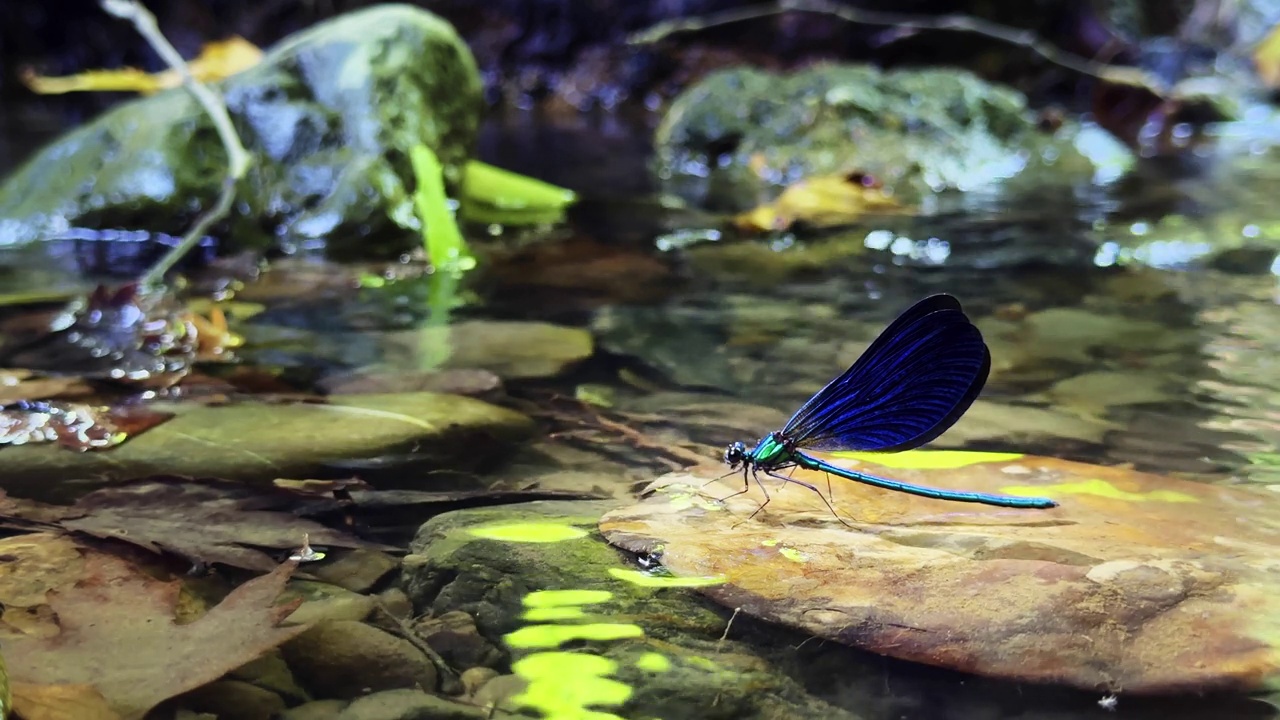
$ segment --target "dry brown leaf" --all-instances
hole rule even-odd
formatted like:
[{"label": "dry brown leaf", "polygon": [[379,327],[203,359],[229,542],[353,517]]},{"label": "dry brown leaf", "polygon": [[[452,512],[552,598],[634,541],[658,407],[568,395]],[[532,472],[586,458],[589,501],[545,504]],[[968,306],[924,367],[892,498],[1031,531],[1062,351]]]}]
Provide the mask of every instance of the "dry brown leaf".
[{"label": "dry brown leaf", "polygon": [[882,185],[865,174],[855,173],[844,175],[812,177],[787,187],[776,200],[748,211],[734,218],[734,225],[745,231],[764,232],[784,230],[799,221],[817,227],[829,227],[854,221],[868,213],[889,213],[901,211],[904,207],[882,189]]},{"label": "dry brown leaf", "polygon": [[[128,68],[105,70],[92,70],[70,76],[56,77],[40,76],[29,68],[20,72],[21,80],[33,91],[40,94],[58,94],[82,91],[131,91],[147,94],[181,86],[181,76],[172,69],[150,75],[138,68]],[[257,47],[237,35],[225,40],[206,44],[198,57],[188,63],[188,68],[196,79],[203,82],[217,81],[252,67],[260,62],[263,52]]]},{"label": "dry brown leaf", "polygon": [[90,684],[66,684],[44,685],[24,683],[14,683],[12,690],[14,710],[24,720],[120,720],[120,715],[114,711],[100,692]]},{"label": "dry brown leaf", "polygon": [[76,584],[49,593],[49,604],[57,615],[60,633],[54,638],[9,637],[4,647],[11,680],[32,685],[93,685],[122,720],[139,720],[158,703],[204,685],[257,658],[307,629],[307,625],[281,626],[281,622],[297,607],[298,602],[275,604],[296,564],[287,563],[241,586],[197,620],[179,626],[174,617],[183,583],[159,581],[120,558],[91,550],[85,552],[85,574]]},{"label": "dry brown leaf", "polygon": [[45,603],[48,591],[70,586],[78,580],[84,571],[84,564],[79,547],[70,537],[59,533],[42,532],[23,535],[0,540],[0,605],[3,609],[0,619],[0,645],[5,644],[5,638],[15,633],[24,636],[53,637],[59,632],[52,612]]},{"label": "dry brown leaf", "polygon": [[46,592],[73,584],[83,571],[83,562],[77,544],[66,535],[50,533],[34,533],[0,540],[0,602],[6,614],[16,608],[31,608],[46,603]]},{"label": "dry brown leaf", "polygon": [[1254,49],[1252,57],[1256,71],[1261,81],[1268,87],[1274,89],[1280,89],[1280,24],[1277,24]]}]

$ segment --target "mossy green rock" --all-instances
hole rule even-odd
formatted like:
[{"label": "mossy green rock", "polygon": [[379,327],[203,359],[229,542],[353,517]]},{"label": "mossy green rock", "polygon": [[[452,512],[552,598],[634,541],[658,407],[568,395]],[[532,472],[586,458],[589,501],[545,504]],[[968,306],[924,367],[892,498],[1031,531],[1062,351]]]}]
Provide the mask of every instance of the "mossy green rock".
[{"label": "mossy green rock", "polygon": [[[51,444],[4,447],[0,478],[11,492],[48,498],[50,492],[82,493],[83,483],[61,490],[47,486],[51,477],[97,482],[163,474],[215,477],[251,481],[309,477],[329,462],[407,452],[439,455],[443,461],[490,457],[503,446],[532,434],[533,421],[516,412],[467,397],[428,393],[343,395],[326,404],[310,403],[272,404],[250,402],[219,407],[185,404],[156,404],[157,408],[175,412],[177,416],[107,451],[79,453]],[[22,483],[33,483],[30,491]]]},{"label": "mossy green rock", "polygon": [[[472,55],[451,26],[437,15],[406,5],[388,4],[348,13],[286,38],[269,52],[261,64],[218,85],[254,165],[238,190],[235,216],[225,237],[230,244],[264,246],[278,237],[294,246],[327,243],[333,256],[386,254],[412,245],[417,224],[409,194],[413,186],[408,151],[423,142],[439,156],[449,181],[456,184],[474,146],[482,104],[480,79]],[[181,234],[195,213],[215,202],[226,167],[226,155],[210,120],[189,94],[180,88],[122,104],[44,148],[0,187],[0,248],[52,237],[71,227],[121,227]]]},{"label": "mossy green rock", "polygon": [[[724,625],[715,609],[694,597],[655,595],[653,591],[616,580],[608,573],[611,568],[627,568],[618,552],[603,541],[594,530],[598,518],[617,504],[609,501],[540,501],[514,506],[470,509],[442,514],[422,525],[410,546],[411,555],[403,561],[402,582],[417,611],[437,616],[459,609],[472,615],[481,634],[494,641],[526,624],[520,617],[524,595],[547,589],[605,590],[613,594],[612,606],[619,615],[634,611],[683,618],[684,622],[710,632]],[[475,533],[496,527],[524,527],[565,529],[566,534],[581,534],[579,538],[558,542],[517,542],[485,538]]]},{"label": "mossy green rock", "polygon": [[[607,501],[546,501],[503,507],[468,509],[442,514],[423,524],[410,546],[411,554],[405,558],[402,581],[418,612],[435,616],[462,609],[475,618],[480,634],[510,650],[518,674],[521,660],[541,656],[544,661],[572,655],[561,677],[574,688],[539,688],[526,691],[545,700],[562,693],[567,698],[593,696],[593,684],[630,687],[629,697],[622,706],[592,706],[625,717],[698,717],[710,720],[817,717],[845,720],[855,716],[810,696],[778,667],[736,641],[721,641],[729,613],[716,611],[688,590],[637,585],[635,565],[604,542],[595,528],[600,515],[617,504]],[[593,641],[562,654],[544,640],[559,628],[584,623],[619,628],[626,625],[640,631],[619,639]],[[582,600],[580,617],[527,614],[534,605],[544,612],[565,609],[547,606],[549,594],[531,596],[532,592],[566,590]],[[616,671],[606,678],[574,671],[572,659],[584,654],[597,655]],[[500,699],[499,708],[515,711],[515,698]]]},{"label": "mossy green rock", "polygon": [[1074,130],[1068,127],[1056,133],[1041,132],[1021,93],[986,82],[965,70],[941,69],[883,71],[868,65],[825,65],[784,76],[745,67],[713,73],[688,89],[673,104],[656,132],[657,171],[670,190],[716,210],[748,208],[803,177],[833,173],[869,172],[906,204],[946,190],[973,191],[991,188],[1043,166],[1054,176],[1088,182],[1097,167],[1074,147]]}]

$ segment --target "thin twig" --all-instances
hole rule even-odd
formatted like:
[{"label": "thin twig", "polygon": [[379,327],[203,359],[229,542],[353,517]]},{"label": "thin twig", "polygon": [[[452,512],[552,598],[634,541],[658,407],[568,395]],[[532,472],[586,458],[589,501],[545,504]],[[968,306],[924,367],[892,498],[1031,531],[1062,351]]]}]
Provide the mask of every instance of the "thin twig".
[{"label": "thin twig", "polygon": [[642,432],[622,423],[616,422],[605,417],[591,409],[595,421],[600,427],[618,434],[630,441],[639,448],[650,449],[665,453],[692,465],[698,465],[705,464],[710,458],[677,445],[660,442],[651,439]]},{"label": "thin twig", "polygon": [[155,264],[139,281],[143,287],[159,284],[169,269],[197,245],[209,227],[224,218],[231,209],[237,184],[245,175],[251,163],[251,157],[244,147],[232,123],[226,105],[219,96],[194,78],[185,61],[159,30],[154,15],[136,0],[99,0],[103,10],[114,16],[131,22],[142,37],[172,69],[180,75],[184,87],[202,107],[213,123],[227,155],[228,167],[217,202],[195,222],[179,243]]},{"label": "thin twig", "polygon": [[460,673],[424,639],[417,634],[408,622],[403,620],[389,610],[381,600],[375,598],[374,612],[380,616],[383,622],[380,626],[407,641],[419,650],[436,666],[438,673],[446,683],[460,683]]},{"label": "thin twig", "polygon": [[1112,65],[1064,51],[1028,30],[1021,30],[961,14],[931,16],[875,11],[840,5],[828,0],[778,0],[693,18],[686,18],[664,21],[632,35],[627,40],[628,45],[654,44],[674,34],[699,31],[722,25],[794,12],[807,12],[834,16],[851,23],[877,25],[916,30],[969,32],[1027,49],[1052,63],[1079,73],[1117,84],[1145,87],[1163,98],[1168,92],[1167,84],[1158,78],[1138,68]]},{"label": "thin twig", "polygon": [[723,645],[726,641],[734,621],[740,613],[742,608],[740,607],[735,607],[733,612],[727,623],[723,633],[716,646],[716,654],[720,653]]}]

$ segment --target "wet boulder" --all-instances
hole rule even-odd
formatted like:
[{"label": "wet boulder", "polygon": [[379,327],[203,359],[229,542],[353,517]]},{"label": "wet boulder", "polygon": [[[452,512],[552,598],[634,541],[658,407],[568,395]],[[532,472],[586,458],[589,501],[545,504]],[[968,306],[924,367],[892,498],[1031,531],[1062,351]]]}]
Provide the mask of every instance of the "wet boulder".
[{"label": "wet boulder", "polygon": [[[431,147],[442,161],[448,183],[457,183],[475,142],[482,101],[478,71],[467,47],[447,22],[427,11],[391,3],[345,14],[284,39],[257,66],[217,84],[239,133],[254,162],[238,191],[232,216],[218,234],[230,245],[264,247],[276,242],[287,250],[325,245],[335,257],[395,253],[411,244],[417,224],[410,196],[413,184],[408,152],[419,142]],[[198,213],[215,203],[226,168],[226,155],[210,119],[185,90],[177,89],[121,104],[44,148],[0,185],[0,248],[61,237],[74,228],[125,228],[180,235]]]},{"label": "wet boulder", "polygon": [[1112,161],[1126,168],[1130,154],[1101,132],[1084,133],[1070,122],[1055,130],[1043,129],[1019,92],[989,83],[966,71],[950,69],[899,70],[887,72],[865,65],[824,65],[787,75],[746,68],[719,71],[692,86],[674,101],[656,134],[657,171],[669,190],[715,210],[744,210],[778,194],[782,188],[807,177],[836,174],[874,178],[891,197],[908,206],[949,193],[957,203],[965,199],[964,194],[996,191],[1013,182],[1088,183],[1098,175],[1111,176],[1118,168],[1103,165]]}]

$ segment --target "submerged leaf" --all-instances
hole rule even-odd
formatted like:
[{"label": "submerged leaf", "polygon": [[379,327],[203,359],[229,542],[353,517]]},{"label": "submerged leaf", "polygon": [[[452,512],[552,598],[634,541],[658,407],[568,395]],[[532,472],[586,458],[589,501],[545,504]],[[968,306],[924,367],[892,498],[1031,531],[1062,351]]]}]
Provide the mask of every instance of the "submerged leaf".
[{"label": "submerged leaf", "polygon": [[[26,688],[33,686],[93,686],[123,720],[138,720],[159,703],[213,681],[305,631],[307,625],[280,625],[299,603],[275,604],[295,566],[285,562],[267,575],[244,583],[196,621],[179,625],[175,619],[182,583],[158,581],[125,561],[103,553],[88,551],[85,556],[85,575],[76,584],[50,593],[49,603],[58,618],[59,634],[52,638],[39,638],[14,635],[6,640],[4,648],[12,679]],[[29,693],[26,701],[34,704],[56,692],[46,688]],[[76,688],[67,690],[76,701],[91,703],[91,696]]]},{"label": "submerged leaf", "polygon": [[0,370],[0,406],[22,401],[77,398],[82,398],[92,393],[92,388],[82,380],[74,377],[39,377],[28,370]]},{"label": "submerged leaf", "polygon": [[[368,542],[283,511],[259,509],[281,504],[264,493],[238,484],[207,480],[201,481],[179,478],[157,478],[109,486],[83,496],[70,509],[77,513],[56,523],[63,529],[134,544],[154,552],[168,551],[198,563],[218,563],[253,570],[267,570],[277,565],[271,556],[259,549],[290,550],[299,547],[306,534],[314,544],[351,548],[392,549],[379,543]],[[30,509],[0,507],[0,517],[23,517]]]},{"label": "submerged leaf", "polygon": [[108,449],[171,418],[173,414],[157,411],[141,406],[124,406],[113,408],[66,403],[23,402],[0,408],[0,445],[23,445],[52,442],[64,447],[80,451]]},{"label": "submerged leaf", "polygon": [[[183,78],[173,69],[151,74],[136,68],[127,67],[118,69],[92,70],[65,77],[40,76],[28,68],[20,74],[22,81],[34,92],[41,94],[57,94],[86,91],[131,91],[148,94],[180,86]],[[234,36],[226,40],[207,43],[198,57],[188,62],[187,66],[193,77],[202,82],[217,81],[257,65],[264,54],[259,48],[239,36]]]},{"label": "submerged leaf", "polygon": [[14,708],[23,720],[120,720],[120,715],[114,711],[102,694],[92,684],[43,684],[15,683],[12,689]]},{"label": "submerged leaf", "polygon": [[787,229],[798,221],[816,227],[831,227],[852,222],[867,214],[900,212],[903,208],[891,195],[884,192],[881,185],[869,176],[855,173],[850,175],[812,177],[787,187],[775,201],[755,208],[736,217],[734,221],[739,228],[748,231],[767,232]]}]

